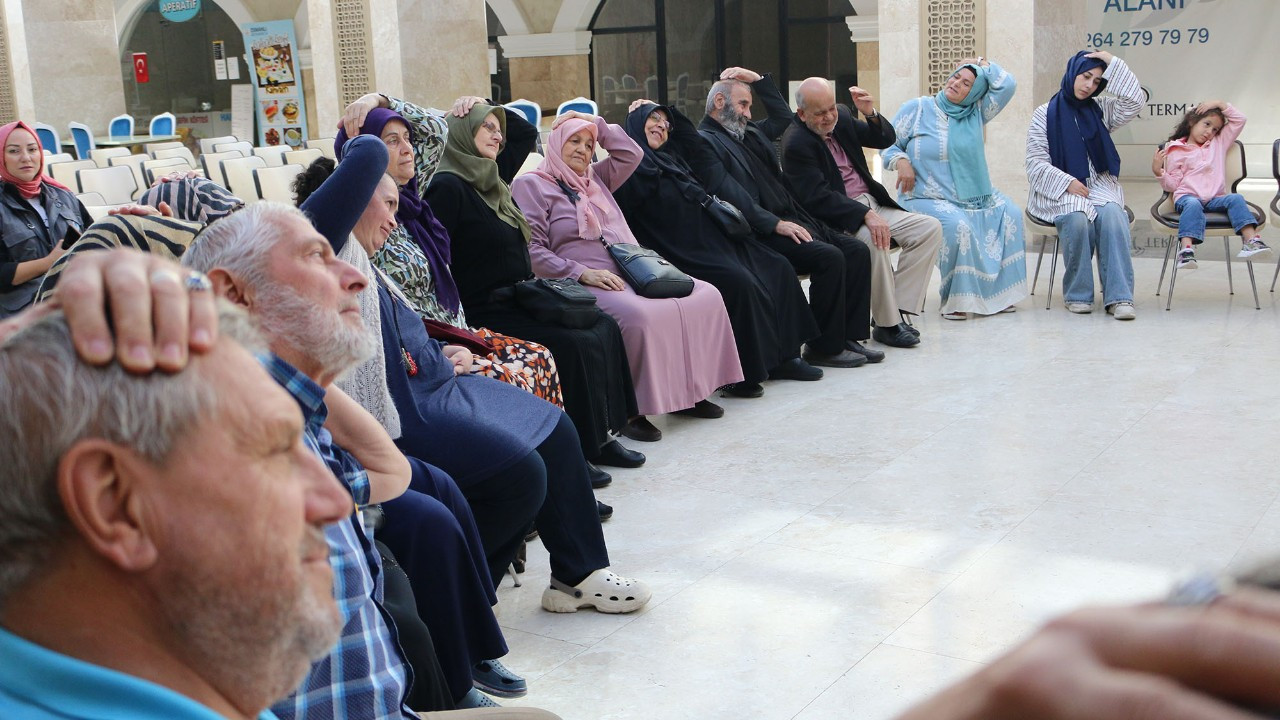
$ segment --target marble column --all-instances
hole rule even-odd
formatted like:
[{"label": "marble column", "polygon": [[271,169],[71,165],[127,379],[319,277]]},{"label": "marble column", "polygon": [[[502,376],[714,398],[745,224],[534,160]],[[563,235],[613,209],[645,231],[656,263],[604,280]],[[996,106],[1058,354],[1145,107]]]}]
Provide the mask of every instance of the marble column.
[{"label": "marble column", "polygon": [[[124,89],[120,51],[116,33],[115,7],[112,0],[79,0],[69,3],[44,0],[6,1],[12,53],[21,52],[22,56],[13,58],[20,111],[24,120],[44,122],[59,128],[65,138],[68,121],[81,122],[96,130],[105,130],[110,119],[125,112]],[[15,27],[11,10],[20,6],[20,24]],[[28,55],[48,60],[30,63]],[[24,107],[24,96],[30,98],[30,108]]]},{"label": "marble column", "polygon": [[559,103],[580,96],[590,96],[590,74],[589,55],[592,35],[586,31],[567,32],[509,35],[499,38],[503,52],[509,63],[511,93],[513,98],[523,98],[536,102],[547,112],[553,112]]},{"label": "marble column", "polygon": [[487,96],[491,90],[488,63],[488,40],[484,0],[397,0],[401,66],[404,97],[425,105],[446,109],[460,95]]}]

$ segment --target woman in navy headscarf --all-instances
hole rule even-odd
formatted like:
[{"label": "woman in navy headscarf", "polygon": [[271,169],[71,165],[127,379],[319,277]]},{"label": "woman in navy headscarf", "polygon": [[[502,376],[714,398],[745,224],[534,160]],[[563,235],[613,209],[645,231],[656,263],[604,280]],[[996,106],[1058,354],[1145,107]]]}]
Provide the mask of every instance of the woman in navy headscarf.
[{"label": "woman in navy headscarf", "polygon": [[[1105,310],[1120,320],[1134,319],[1133,274],[1130,252],[1129,222],[1119,179],[1120,159],[1110,134],[1137,116],[1145,99],[1138,80],[1123,61],[1104,51],[1092,52],[1080,51],[1069,61],[1059,90],[1049,102],[1034,111],[1028,133],[1026,166],[1030,187],[1027,212],[1057,227],[1064,258],[1063,296],[1070,312],[1091,313],[1094,297],[1091,256],[1097,253]],[[1111,91],[1108,97],[1099,97],[1104,89]]]}]

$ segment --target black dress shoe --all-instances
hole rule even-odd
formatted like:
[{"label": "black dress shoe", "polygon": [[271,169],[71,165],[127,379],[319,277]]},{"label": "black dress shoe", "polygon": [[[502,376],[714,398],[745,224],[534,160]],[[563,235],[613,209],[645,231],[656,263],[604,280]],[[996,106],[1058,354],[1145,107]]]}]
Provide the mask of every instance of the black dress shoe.
[{"label": "black dress shoe", "polygon": [[725,394],[742,398],[759,398],[765,393],[762,384],[743,381],[726,386],[722,389]]},{"label": "black dress shoe", "polygon": [[834,355],[829,355],[806,350],[803,356],[804,361],[813,366],[820,366],[838,368],[850,368],[859,367],[867,363],[867,357],[847,349],[845,349]]},{"label": "black dress shoe", "polygon": [[920,344],[920,338],[911,332],[904,322],[888,328],[875,326],[872,331],[872,339],[882,344],[899,348],[909,348]]},{"label": "black dress shoe", "polygon": [[599,456],[593,459],[593,464],[625,468],[637,468],[643,465],[646,459],[643,454],[626,448],[616,440],[611,440],[601,448]]},{"label": "black dress shoe", "polygon": [[717,419],[723,417],[725,409],[709,400],[700,400],[693,407],[675,411],[671,414],[685,415],[686,416],[707,419]]},{"label": "black dress shoe", "polygon": [[599,489],[607,486],[611,483],[612,479],[611,475],[591,463],[586,463],[592,489]]},{"label": "black dress shoe", "polygon": [[850,340],[845,343],[848,350],[861,355],[865,357],[867,362],[872,364],[881,362],[885,358],[885,354],[881,351],[867,347],[858,341]]},{"label": "black dress shoe", "polygon": [[596,502],[600,522],[603,522],[611,518],[613,514],[613,507],[598,500]]},{"label": "black dress shoe", "polygon": [[769,379],[778,380],[816,381],[823,377],[823,371],[811,365],[801,358],[791,358],[769,372]]},{"label": "black dress shoe", "polygon": [[915,313],[909,313],[905,311],[900,311],[900,313],[903,318],[901,325],[903,327],[909,332],[917,337],[920,337],[920,331],[912,324],[908,318],[908,316],[914,317]]},{"label": "black dress shoe", "polygon": [[662,439],[662,431],[655,426],[644,416],[638,416],[629,420],[620,433],[630,439],[641,442],[656,442]]}]

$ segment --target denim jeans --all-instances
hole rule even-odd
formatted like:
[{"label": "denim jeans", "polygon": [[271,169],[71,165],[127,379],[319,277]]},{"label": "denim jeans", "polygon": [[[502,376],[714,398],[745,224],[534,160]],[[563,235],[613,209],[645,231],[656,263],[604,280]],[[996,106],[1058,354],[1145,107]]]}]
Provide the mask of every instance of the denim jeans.
[{"label": "denim jeans", "polygon": [[1094,299],[1092,256],[1097,253],[1104,305],[1109,306],[1119,302],[1133,302],[1134,277],[1130,253],[1129,219],[1123,207],[1113,202],[1096,208],[1096,217],[1091,223],[1084,212],[1072,212],[1056,217],[1053,222],[1057,228],[1064,262],[1063,297],[1067,303],[1092,303]]},{"label": "denim jeans", "polygon": [[1205,212],[1226,212],[1233,228],[1237,234],[1247,225],[1256,225],[1257,220],[1248,207],[1244,198],[1239,194],[1232,193],[1213,198],[1207,202],[1202,203],[1197,197],[1188,195],[1176,200],[1175,209],[1180,213],[1178,234],[1180,238],[1191,238],[1195,241],[1203,241],[1206,225]]}]

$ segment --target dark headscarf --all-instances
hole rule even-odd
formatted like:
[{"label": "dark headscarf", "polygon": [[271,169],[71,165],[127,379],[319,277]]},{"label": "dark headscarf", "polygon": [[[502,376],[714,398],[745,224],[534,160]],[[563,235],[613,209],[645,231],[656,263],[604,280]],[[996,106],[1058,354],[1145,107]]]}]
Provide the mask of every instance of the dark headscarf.
[{"label": "dark headscarf", "polygon": [[448,135],[442,157],[433,178],[444,172],[456,175],[474,189],[485,203],[504,222],[521,231],[527,244],[530,237],[530,228],[525,217],[512,198],[509,186],[500,178],[498,166],[494,160],[480,154],[475,144],[475,135],[485,120],[491,113],[498,122],[503,136],[502,147],[506,148],[506,120],[505,109],[478,103],[474,105],[467,116],[459,118],[450,113],[447,119]]},{"label": "dark headscarf", "polygon": [[[396,214],[397,220],[426,256],[435,287],[435,293],[440,304],[452,313],[456,313],[461,305],[456,284],[449,268],[451,261],[451,247],[448,232],[439,222],[419,193],[417,174],[410,181],[399,187],[399,208]],[[414,130],[409,122],[393,111],[383,108],[375,108],[368,113],[359,133],[380,137],[387,123],[394,120],[402,123],[408,128],[409,142],[413,141]],[[348,137],[344,129],[339,129],[335,142],[335,154],[341,160]]]},{"label": "dark headscarf", "polygon": [[1104,90],[1108,80],[1101,79],[1095,93],[1083,100],[1077,99],[1074,92],[1075,79],[1080,74],[1105,65],[1100,59],[1086,57],[1088,51],[1080,51],[1069,61],[1059,90],[1047,104],[1047,135],[1051,164],[1083,182],[1089,179],[1089,162],[1099,172],[1108,172],[1114,176],[1119,176],[1120,158],[1106,126],[1101,108],[1093,99]]},{"label": "dark headscarf", "polygon": [[625,132],[643,149],[643,158],[631,178],[654,184],[664,178],[675,184],[683,196],[693,202],[701,204],[707,193],[685,160],[671,150],[670,135],[667,143],[657,150],[650,148],[645,133],[645,125],[650,115],[656,111],[662,110],[674,125],[676,109],[672,106],[660,106],[653,103],[646,103],[628,114],[624,124]]}]

